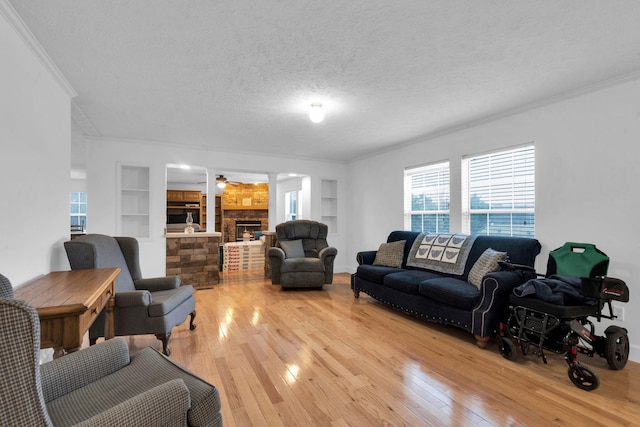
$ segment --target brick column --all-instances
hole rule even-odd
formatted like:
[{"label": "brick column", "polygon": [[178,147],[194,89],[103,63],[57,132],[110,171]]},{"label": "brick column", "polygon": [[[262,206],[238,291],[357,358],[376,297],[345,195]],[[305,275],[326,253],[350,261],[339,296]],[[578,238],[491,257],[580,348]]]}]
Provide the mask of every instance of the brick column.
[{"label": "brick column", "polygon": [[191,284],[194,288],[199,289],[211,288],[214,285],[219,283],[219,243],[220,239],[219,235],[213,236],[207,234],[207,236],[199,236],[197,234],[189,236],[183,235],[179,237],[166,237],[166,275],[179,275],[183,284]]}]

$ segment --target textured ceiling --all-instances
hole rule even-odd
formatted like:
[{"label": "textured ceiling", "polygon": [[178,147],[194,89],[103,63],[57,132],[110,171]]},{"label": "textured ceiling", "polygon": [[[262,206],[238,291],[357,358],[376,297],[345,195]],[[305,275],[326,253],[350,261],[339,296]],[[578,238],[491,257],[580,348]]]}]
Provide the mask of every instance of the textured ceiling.
[{"label": "textured ceiling", "polygon": [[[164,0],[9,0],[77,93],[76,127],[86,134],[261,153],[275,153],[296,157],[345,161],[393,146],[432,135],[619,78],[627,78],[640,72],[640,2],[633,0],[539,0],[535,1],[457,0],[331,0],[315,1],[293,0],[194,0],[186,1]],[[306,114],[312,101],[321,101],[326,107],[326,120],[320,124],[311,123]]]}]

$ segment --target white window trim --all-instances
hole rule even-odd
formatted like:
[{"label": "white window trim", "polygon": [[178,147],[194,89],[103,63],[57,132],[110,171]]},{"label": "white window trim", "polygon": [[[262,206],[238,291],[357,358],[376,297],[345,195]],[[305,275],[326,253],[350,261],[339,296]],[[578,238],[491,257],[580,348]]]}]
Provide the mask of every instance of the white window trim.
[{"label": "white window trim", "polygon": [[[462,161],[462,168],[461,172],[462,180],[462,233],[470,233],[471,223],[470,192],[470,167],[469,163],[471,159],[482,156],[486,156],[510,151],[514,151],[531,147],[535,150],[535,146],[533,142],[529,143],[497,149],[486,152],[472,154],[463,156]],[[473,214],[533,214],[535,219],[535,205],[534,208],[492,209],[474,209]],[[535,190],[535,171],[534,173],[534,192]],[[535,153],[534,155],[534,169],[535,167]]]},{"label": "white window trim", "polygon": [[432,215],[449,215],[449,222],[451,219],[450,209],[427,210],[415,211],[411,210],[412,203],[411,180],[413,176],[432,171],[443,169],[447,169],[449,172],[449,205],[450,207],[451,193],[451,177],[450,172],[451,172],[449,159],[423,165],[405,168],[404,173],[404,230],[411,230],[411,216],[416,214],[421,215],[427,214]]}]

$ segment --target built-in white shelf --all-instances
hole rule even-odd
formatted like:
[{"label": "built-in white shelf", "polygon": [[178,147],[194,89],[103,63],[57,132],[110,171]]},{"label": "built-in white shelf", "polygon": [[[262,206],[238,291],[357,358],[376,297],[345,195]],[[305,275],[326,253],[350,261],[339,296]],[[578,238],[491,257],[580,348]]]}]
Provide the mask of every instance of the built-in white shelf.
[{"label": "built-in white shelf", "polygon": [[337,180],[327,179],[321,179],[321,222],[327,224],[329,233],[334,234],[338,232],[337,226],[338,222],[338,184]]},{"label": "built-in white shelf", "polygon": [[119,198],[118,235],[142,238],[148,238],[150,235],[149,223],[150,215],[150,174],[149,167],[119,164],[118,178]]}]

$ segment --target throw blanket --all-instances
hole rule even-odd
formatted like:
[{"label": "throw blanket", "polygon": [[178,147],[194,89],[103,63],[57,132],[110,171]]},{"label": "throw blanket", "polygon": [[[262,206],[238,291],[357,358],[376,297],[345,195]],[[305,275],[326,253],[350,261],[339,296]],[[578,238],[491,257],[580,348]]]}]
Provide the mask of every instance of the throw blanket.
[{"label": "throw blanket", "polygon": [[417,267],[454,275],[463,275],[467,259],[471,248],[477,236],[473,235],[459,234],[432,234],[422,233],[415,240],[408,256],[407,266]]},{"label": "throw blanket", "polygon": [[529,295],[546,302],[561,305],[597,305],[597,299],[586,297],[581,293],[582,281],[580,277],[551,275],[547,278],[539,279],[532,279],[517,287],[513,291],[515,295],[521,297]]}]

